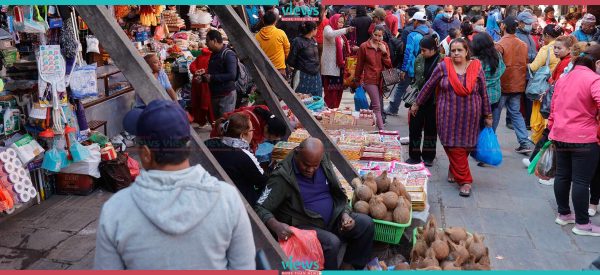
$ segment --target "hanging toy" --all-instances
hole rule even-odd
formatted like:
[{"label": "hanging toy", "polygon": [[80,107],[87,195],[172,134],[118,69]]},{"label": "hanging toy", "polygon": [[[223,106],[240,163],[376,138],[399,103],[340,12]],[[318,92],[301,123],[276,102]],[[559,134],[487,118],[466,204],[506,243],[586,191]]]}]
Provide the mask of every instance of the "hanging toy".
[{"label": "hanging toy", "polygon": [[57,87],[61,81],[64,83],[65,71],[65,62],[60,52],[60,46],[56,45],[45,45],[40,47],[38,63],[38,69],[40,78],[46,82],[50,83],[52,94],[52,114],[54,130],[58,133],[63,133],[63,120],[66,121],[62,108],[60,108],[61,103],[58,94]]}]

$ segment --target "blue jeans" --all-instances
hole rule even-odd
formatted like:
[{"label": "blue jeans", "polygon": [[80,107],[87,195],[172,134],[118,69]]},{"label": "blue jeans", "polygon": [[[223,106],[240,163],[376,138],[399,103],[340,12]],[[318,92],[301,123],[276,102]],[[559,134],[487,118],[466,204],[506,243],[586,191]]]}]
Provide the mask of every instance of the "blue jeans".
[{"label": "blue jeans", "polygon": [[523,116],[520,112],[520,108],[521,98],[522,94],[502,94],[500,99],[498,108],[495,109],[493,115],[494,119],[493,128],[496,129],[498,125],[501,113],[505,106],[507,110],[507,117],[510,117],[519,143],[522,146],[533,146],[533,142],[529,140],[527,130]]},{"label": "blue jeans", "polygon": [[399,110],[399,107],[402,101],[402,99],[408,87],[412,82],[414,78],[406,77],[405,80],[397,84],[396,88],[393,92],[392,100],[389,103],[389,105],[387,111],[393,114],[397,114]]}]

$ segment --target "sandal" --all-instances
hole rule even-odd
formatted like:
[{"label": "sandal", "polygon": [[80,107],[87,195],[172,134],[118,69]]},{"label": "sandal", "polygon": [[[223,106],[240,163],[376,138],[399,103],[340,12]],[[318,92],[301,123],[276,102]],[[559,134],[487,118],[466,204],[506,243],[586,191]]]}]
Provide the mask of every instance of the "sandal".
[{"label": "sandal", "polygon": [[469,197],[471,193],[471,184],[465,184],[461,186],[460,190],[459,195],[463,197]]}]

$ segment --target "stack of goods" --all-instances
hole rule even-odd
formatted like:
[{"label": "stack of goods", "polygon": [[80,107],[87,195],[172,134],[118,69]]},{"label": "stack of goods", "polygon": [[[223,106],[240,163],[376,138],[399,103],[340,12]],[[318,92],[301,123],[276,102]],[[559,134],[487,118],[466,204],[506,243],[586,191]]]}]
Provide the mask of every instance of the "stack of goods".
[{"label": "stack of goods", "polygon": [[395,244],[399,243],[400,239],[405,228],[410,226],[412,215],[410,196],[398,179],[390,180],[385,170],[381,175],[377,177],[372,173],[368,173],[363,180],[356,178],[351,182],[356,186],[355,195],[353,201],[353,208],[355,212],[369,215],[374,219],[375,225],[375,240]]},{"label": "stack of goods", "polygon": [[339,181],[342,188],[347,198],[348,198],[350,202],[352,200],[350,199],[354,197],[354,190],[353,188],[343,176],[339,170],[334,166],[334,171],[336,176]]},{"label": "stack of goods", "polygon": [[426,187],[428,179],[431,175],[429,171],[422,163],[414,165],[403,163],[395,163],[393,173],[400,175],[400,181],[406,186],[407,190],[411,196],[413,208],[416,211],[423,211],[426,209],[427,197],[426,193],[427,189]]},{"label": "stack of goods", "polygon": [[272,152],[272,160],[276,161],[280,161],[284,159],[291,151],[299,145],[299,143],[281,141],[276,144]]},{"label": "stack of goods", "polygon": [[424,228],[415,228],[413,240],[413,248],[411,254],[411,261],[410,265],[411,269],[424,270],[491,270],[489,254],[489,250],[483,243],[484,237],[477,234],[470,234],[464,228],[458,227],[451,227],[444,229],[438,228],[434,216],[431,214]]},{"label": "stack of goods", "polygon": [[310,135],[306,129],[299,129],[293,132],[292,132],[288,139],[288,142],[299,143],[300,143],[311,136]]},{"label": "stack of goods", "polygon": [[192,28],[202,30],[206,30],[210,27],[210,23],[211,23],[213,19],[211,15],[206,6],[205,6],[198,8],[195,6],[190,6],[190,10],[188,14],[191,25]]},{"label": "stack of goods", "polygon": [[364,109],[359,111],[359,116],[357,120],[356,121],[356,125],[358,126],[362,126],[369,127],[374,125],[374,114],[372,110],[364,110]]},{"label": "stack of goods", "polygon": [[344,145],[342,144],[338,146],[344,156],[350,161],[357,161],[361,159],[361,154],[362,156],[361,148],[363,148],[359,145]]},{"label": "stack of goods", "polygon": [[176,11],[170,10],[166,10],[162,12],[162,19],[163,21],[167,26],[170,32],[175,32],[185,28],[185,22],[184,20],[180,18]]},{"label": "stack of goods", "polygon": [[27,203],[38,196],[37,190],[33,185],[30,175],[24,168],[23,163],[19,158],[17,152],[10,148],[5,148],[5,151],[0,153],[0,165],[2,168],[0,171],[0,211],[4,211],[9,214],[13,212],[16,205]]}]

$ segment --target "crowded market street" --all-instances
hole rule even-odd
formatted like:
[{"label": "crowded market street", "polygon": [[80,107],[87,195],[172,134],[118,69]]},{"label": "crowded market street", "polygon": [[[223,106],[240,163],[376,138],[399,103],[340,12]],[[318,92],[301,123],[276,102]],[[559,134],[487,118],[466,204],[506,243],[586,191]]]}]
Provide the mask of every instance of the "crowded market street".
[{"label": "crowded market street", "polygon": [[[475,194],[468,198],[456,197],[457,187],[445,181],[448,159],[438,145],[438,158],[431,170],[432,174],[429,186],[430,213],[434,214],[443,226],[462,226],[484,234],[494,270],[582,270],[600,253],[600,239],[573,235],[569,229],[557,226],[553,221],[556,208],[552,187],[540,185],[534,176],[529,176],[521,163],[521,155],[505,150],[503,165],[497,168],[477,168],[472,160],[474,178],[478,179],[474,185]],[[0,224],[0,235],[12,237],[0,239],[0,269],[90,269],[93,265],[96,230],[100,208],[112,194],[99,190],[86,197],[56,195],[42,206],[36,206]],[[407,134],[406,109],[401,109],[399,117],[388,117],[386,129],[399,129],[402,136]],[[502,125],[497,129],[502,148],[514,148],[514,133]],[[344,94],[342,105],[354,104],[350,92]],[[201,135],[206,136],[208,127],[198,130]],[[600,216],[595,216],[591,221],[600,222]],[[402,240],[400,245],[406,245],[407,240]]]}]

